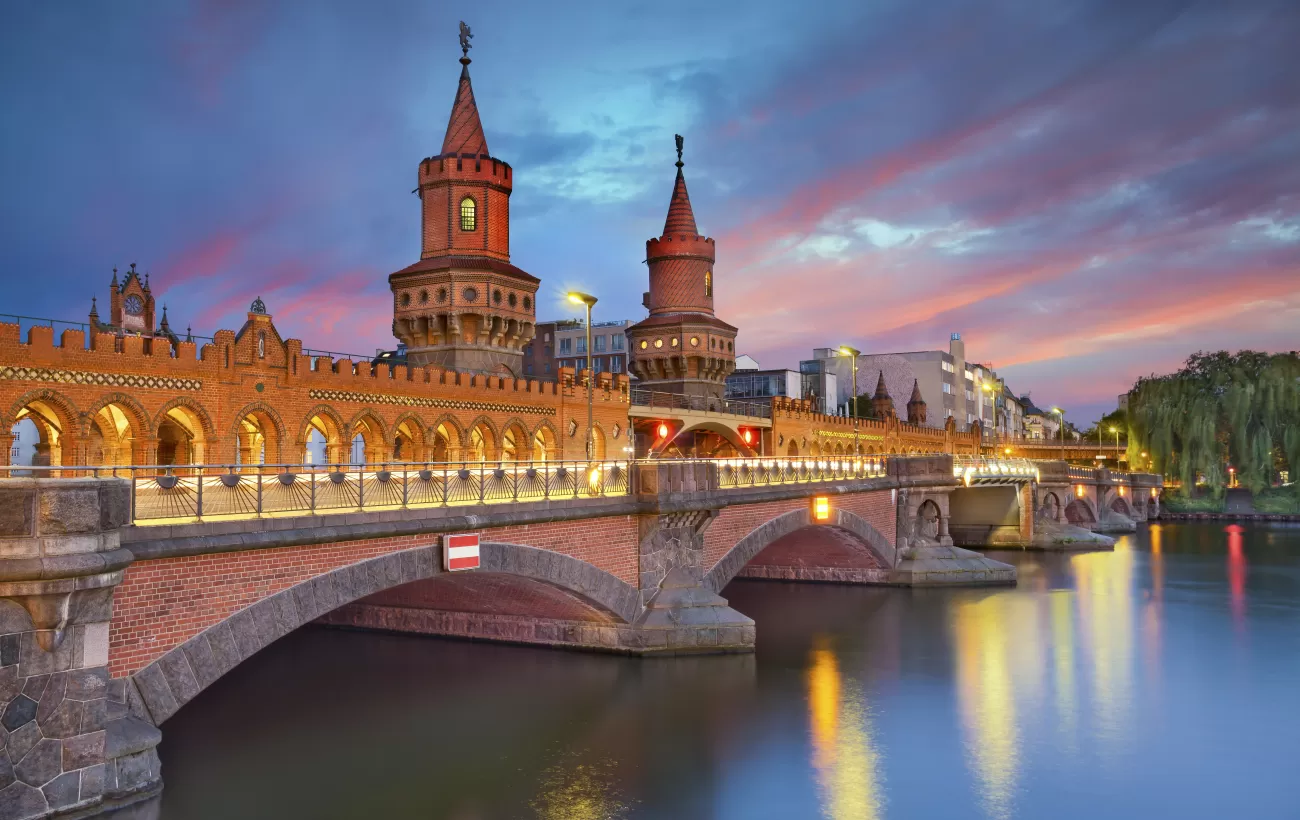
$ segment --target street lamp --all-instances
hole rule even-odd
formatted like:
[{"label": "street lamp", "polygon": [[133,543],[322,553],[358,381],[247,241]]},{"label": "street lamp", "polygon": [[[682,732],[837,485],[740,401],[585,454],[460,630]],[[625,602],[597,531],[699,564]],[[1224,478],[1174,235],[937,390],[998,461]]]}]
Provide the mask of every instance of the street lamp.
[{"label": "street lamp", "polygon": [[1115,434],[1116,442],[1116,464],[1118,467],[1119,457],[1119,432],[1118,427],[1112,426],[1108,428],[1111,433]]},{"label": "street lamp", "polygon": [[586,365],[587,397],[586,459],[591,462],[593,456],[593,386],[591,328],[591,321],[592,307],[598,302],[597,297],[577,291],[566,294],[568,299],[572,303],[586,305],[586,347],[587,361]]},{"label": "street lamp", "polygon": [[854,441],[854,452],[855,456],[859,455],[858,424],[858,412],[859,414],[857,384],[856,380],[858,369],[858,357],[862,354],[858,350],[848,346],[840,346],[838,350],[840,355],[850,357],[852,365],[851,373],[852,389],[852,406]]},{"label": "street lamp", "polygon": [[1062,445],[1062,454],[1064,457],[1065,443],[1065,425],[1063,417],[1063,410],[1058,407],[1053,407],[1050,411],[1058,416]]}]

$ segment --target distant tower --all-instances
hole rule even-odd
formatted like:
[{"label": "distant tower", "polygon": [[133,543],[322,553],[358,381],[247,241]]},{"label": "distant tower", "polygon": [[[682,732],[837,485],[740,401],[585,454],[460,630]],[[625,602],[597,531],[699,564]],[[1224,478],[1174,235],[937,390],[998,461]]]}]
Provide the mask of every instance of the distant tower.
[{"label": "distant tower", "polygon": [[520,376],[522,372],[522,349],[533,337],[538,279],[509,263],[509,203],[513,182],[511,165],[490,156],[468,73],[469,28],[461,23],[462,70],[441,152],[420,162],[417,189],[422,202],[422,248],[420,261],[388,277],[394,298],[393,334],[406,346],[407,363],[416,366],[432,364],[452,369]]},{"label": "distant tower", "polygon": [[906,405],[907,413],[907,420],[909,424],[922,425],[926,424],[927,414],[927,407],[919,389],[919,381],[914,379],[914,385],[911,397]]},{"label": "distant tower", "polygon": [[714,315],[714,239],[699,235],[682,170],[682,137],[677,136],[677,174],[662,236],[646,242],[646,259],[649,269],[649,289],[643,300],[651,315],[626,331],[631,345],[629,369],[640,381],[640,386],[658,391],[722,399],[726,376],[735,369],[734,341],[738,330]]},{"label": "distant tower", "polygon": [[871,402],[874,417],[878,419],[886,419],[895,416],[894,404],[887,390],[882,370],[879,377],[877,386]]}]

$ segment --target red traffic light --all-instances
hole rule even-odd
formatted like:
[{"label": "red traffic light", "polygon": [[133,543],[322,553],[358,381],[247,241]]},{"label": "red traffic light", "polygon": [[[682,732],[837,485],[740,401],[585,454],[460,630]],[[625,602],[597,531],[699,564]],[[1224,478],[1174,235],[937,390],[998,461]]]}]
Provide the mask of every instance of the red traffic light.
[{"label": "red traffic light", "polygon": [[658,437],[662,439],[667,437],[669,433],[669,429],[667,424],[661,422],[657,428]]}]

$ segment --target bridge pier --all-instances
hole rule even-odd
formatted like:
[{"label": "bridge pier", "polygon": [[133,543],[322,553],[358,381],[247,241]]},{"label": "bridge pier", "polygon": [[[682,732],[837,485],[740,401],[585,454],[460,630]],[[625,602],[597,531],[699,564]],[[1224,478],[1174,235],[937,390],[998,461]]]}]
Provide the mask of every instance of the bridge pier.
[{"label": "bridge pier", "polygon": [[156,747],[161,733],[140,717],[138,699],[133,713],[129,681],[109,679],[109,631],[115,590],[134,555],[119,545],[119,530],[129,521],[129,484],[119,479],[29,479],[0,479],[0,819],[44,818],[134,802],[156,792],[161,785]]}]

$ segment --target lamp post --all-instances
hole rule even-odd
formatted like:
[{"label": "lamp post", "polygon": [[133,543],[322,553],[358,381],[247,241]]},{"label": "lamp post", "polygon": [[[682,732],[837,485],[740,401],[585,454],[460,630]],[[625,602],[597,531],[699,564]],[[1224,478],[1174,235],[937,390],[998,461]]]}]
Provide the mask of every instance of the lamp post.
[{"label": "lamp post", "polygon": [[1111,426],[1108,430],[1115,435],[1116,441],[1116,465],[1118,468],[1119,456],[1119,431],[1117,427]]},{"label": "lamp post", "polygon": [[593,457],[593,386],[591,328],[591,322],[592,308],[598,301],[596,297],[589,294],[574,291],[567,294],[568,300],[573,303],[586,305],[586,360],[587,400],[586,457],[589,462]]},{"label": "lamp post", "polygon": [[852,366],[851,372],[852,392],[852,407],[854,442],[854,452],[855,456],[859,455],[858,418],[859,413],[857,383],[856,379],[858,370],[858,357],[862,354],[858,350],[848,346],[840,346],[838,350],[840,355],[850,357]]},{"label": "lamp post", "polygon": [[1062,456],[1064,459],[1065,447],[1065,426],[1062,409],[1058,407],[1053,407],[1051,410],[1052,413],[1058,416],[1062,445]]}]

